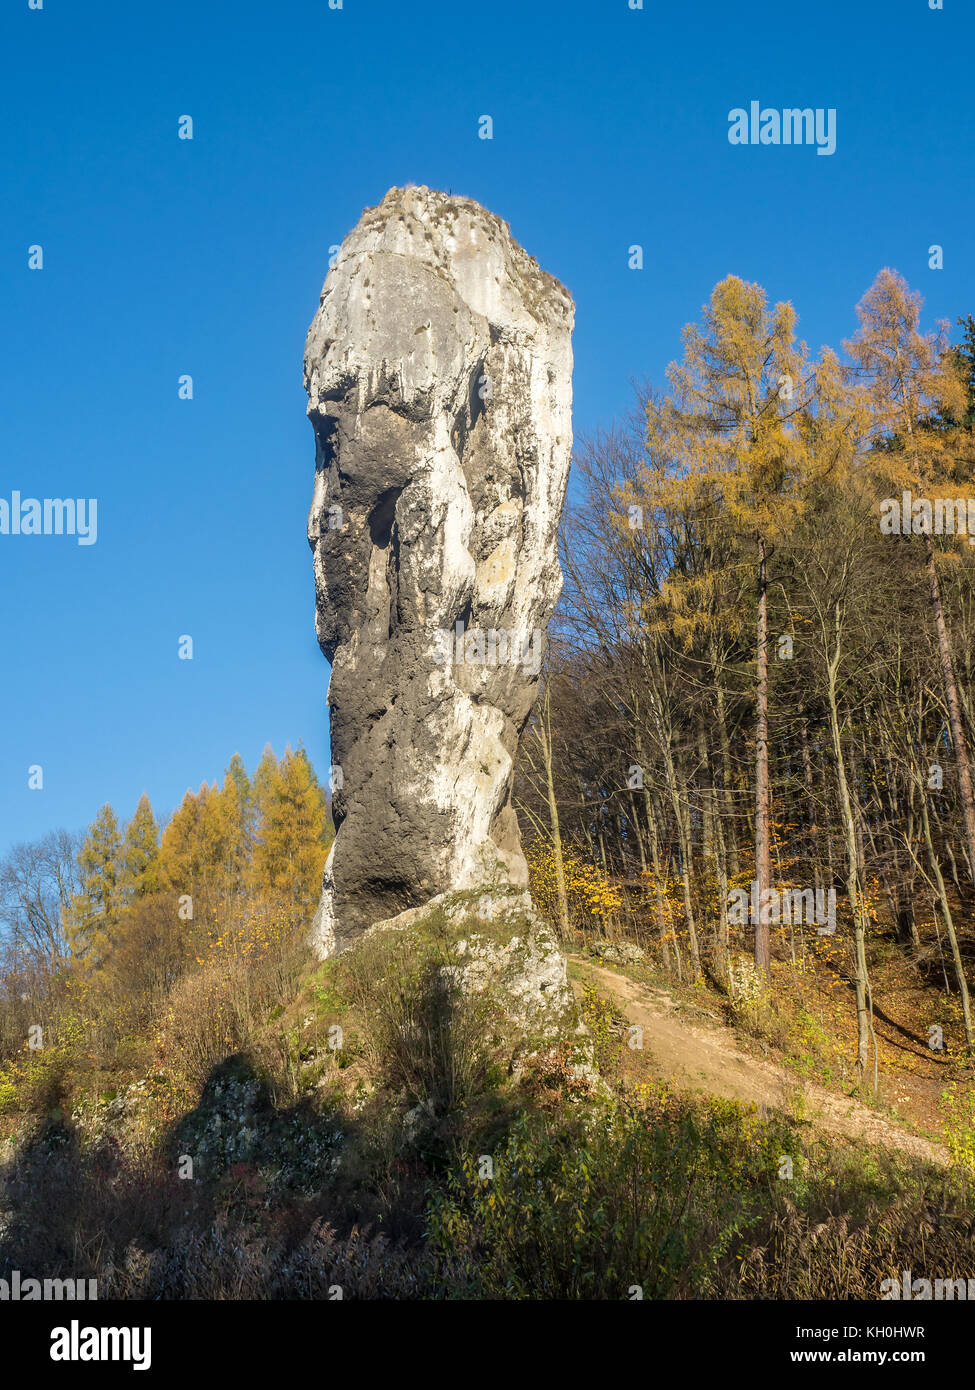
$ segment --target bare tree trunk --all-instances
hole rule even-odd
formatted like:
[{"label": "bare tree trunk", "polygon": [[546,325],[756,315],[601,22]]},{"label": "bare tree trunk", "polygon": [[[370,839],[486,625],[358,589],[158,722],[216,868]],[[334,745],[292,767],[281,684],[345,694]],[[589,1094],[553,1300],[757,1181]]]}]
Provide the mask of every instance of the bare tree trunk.
[{"label": "bare tree trunk", "polygon": [[[692,973],[695,980],[700,976],[700,953],[693,902],[692,885],[693,857],[686,795],[681,799],[673,754],[669,722],[664,722],[659,684],[651,699],[651,710],[663,759],[668,792],[673,810],[678,833],[685,912],[688,934]],[[654,672],[659,675],[659,670],[654,653]]]},{"label": "bare tree trunk", "polygon": [[[671,969],[668,923],[667,925],[663,880],[663,867],[661,861],[658,826],[656,812],[649,788],[645,781],[644,786],[644,795],[650,834],[651,856],[654,880],[656,918],[663,962],[666,969]],[[677,960],[679,975],[679,954]]]},{"label": "bare tree trunk", "polygon": [[975,808],[970,767],[961,713],[961,709],[939,579],[937,573],[934,548],[930,535],[925,534],[927,568],[932,606],[934,610],[940,666],[948,706],[953,748],[956,757],[959,796],[964,822],[968,862],[971,870],[975,863]]},{"label": "bare tree trunk", "polygon": [[559,816],[554,784],[553,757],[551,729],[550,693],[547,687],[542,702],[541,719],[536,727],[536,732],[542,753],[548,803],[556,882],[558,925],[562,938],[567,941],[569,936],[569,917]]},{"label": "bare tree trunk", "polygon": [[768,630],[767,549],[763,537],[759,542],[760,555],[759,572],[757,626],[756,719],[755,820],[755,848],[758,919],[755,925],[754,959],[756,967],[767,976],[771,976],[769,919],[770,859],[768,728]]},{"label": "bare tree trunk", "polygon": [[[721,812],[726,817],[727,833],[725,839],[727,864],[731,875],[736,876],[740,871],[737,840],[738,827],[732,791],[732,775],[730,749],[725,702],[725,695],[720,673],[716,668],[714,674],[718,737],[721,762]],[[712,666],[716,665],[712,653]]]},{"label": "bare tree trunk", "polygon": [[836,691],[840,649],[840,615],[838,607],[835,612],[835,644],[827,665],[827,700],[846,853],[847,871],[846,875],[847,895],[854,922],[854,947],[855,961],[854,978],[857,1018],[857,1071],[860,1081],[864,1077],[868,1060],[871,1031],[870,1011],[868,998],[869,986],[865,946],[866,924],[862,888],[862,866],[855,822],[849,790],[841,738]]},{"label": "bare tree trunk", "polygon": [[943,876],[934,850],[926,799],[922,794],[922,825],[929,862],[937,892],[937,896],[950,944],[961,1001],[967,1047],[971,1050],[973,1046],[973,1038],[969,994],[957,937]]},{"label": "bare tree trunk", "polygon": [[707,742],[704,727],[699,722],[697,731],[698,769],[698,783],[700,798],[701,816],[702,850],[705,860],[715,861],[715,822],[717,814],[716,801]]},{"label": "bare tree trunk", "polygon": [[640,864],[641,874],[645,875],[647,871],[647,863],[644,842],[643,830],[639,820],[637,802],[636,797],[631,789],[629,796],[630,808],[630,818],[633,829],[633,835],[636,842]]},{"label": "bare tree trunk", "polygon": [[[812,854],[815,849],[815,838],[810,832],[816,821],[814,809],[815,801],[815,793],[812,764],[807,726],[804,719],[800,723],[800,742],[804,784],[807,799],[805,844],[807,854]],[[814,863],[814,880],[817,888],[822,887],[822,875],[819,861],[817,857]]]},{"label": "bare tree trunk", "polygon": [[728,876],[726,860],[725,843],[720,816],[716,820],[716,869],[718,888],[718,905],[719,915],[715,956],[715,972],[731,995],[731,979],[728,922]]}]

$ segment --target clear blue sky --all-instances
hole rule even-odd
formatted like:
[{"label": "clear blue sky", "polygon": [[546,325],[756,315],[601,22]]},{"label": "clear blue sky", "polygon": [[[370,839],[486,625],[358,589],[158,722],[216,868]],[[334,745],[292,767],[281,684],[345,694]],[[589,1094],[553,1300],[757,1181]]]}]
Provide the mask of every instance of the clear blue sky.
[{"label": "clear blue sky", "polygon": [[[392,184],[424,183],[474,197],[509,221],[520,242],[571,289],[577,303],[575,425],[584,432],[629,409],[632,378],[658,379],[716,280],[733,271],[794,302],[811,348],[850,334],[855,303],[883,264],[895,265],[925,295],[929,319],[974,311],[972,0],[946,0],[938,13],[924,0],[826,0],[784,7],[776,0],[647,0],[641,12],[622,0],[348,0],[336,11],[323,0],[201,0],[181,5],[152,0],[5,0],[0,18],[0,306],[0,495],[98,497],[98,543],[83,548],[70,538],[0,536],[3,674],[0,689],[0,848],[55,827],[82,828],[108,799],[127,817],[145,788],[159,811],[172,810],[188,786],[218,777],[236,749],[252,768],[265,744],[304,743],[322,773],[327,766],[326,665],[314,641],[311,561],[304,534],[314,466],[301,379],[302,348],[333,245]],[[756,99],[764,106],[836,107],[837,150],[729,145],[728,111]],[[177,660],[177,639],[187,632],[195,641],[194,661]],[[195,400],[177,400],[177,377],[193,374]],[[627,247],[643,244],[645,269],[627,269]],[[944,245],[945,269],[928,270],[929,244]],[[44,270],[27,270],[29,245],[44,246]],[[44,790],[28,790],[28,765],[44,766]],[[177,119],[193,116],[193,142],[177,140]],[[480,115],[493,116],[494,140],[476,138]]]}]

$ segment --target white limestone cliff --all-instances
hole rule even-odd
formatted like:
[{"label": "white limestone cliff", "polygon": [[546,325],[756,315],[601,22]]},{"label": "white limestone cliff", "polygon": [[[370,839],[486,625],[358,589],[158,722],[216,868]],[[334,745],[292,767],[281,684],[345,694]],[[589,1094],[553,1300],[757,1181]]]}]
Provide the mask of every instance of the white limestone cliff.
[{"label": "white limestone cliff", "polygon": [[316,476],[307,532],[314,555],[318,639],[333,669],[329,689],[336,834],[312,935],[319,955],[331,954],[370,926],[450,890],[528,883],[511,796],[514,754],[537,691],[542,636],[562,587],[556,542],[571,454],[571,297],[512,238],[505,222],[469,200],[416,187],[391,190],[347,236],[327,277],[305,348],[305,381],[316,442]]}]

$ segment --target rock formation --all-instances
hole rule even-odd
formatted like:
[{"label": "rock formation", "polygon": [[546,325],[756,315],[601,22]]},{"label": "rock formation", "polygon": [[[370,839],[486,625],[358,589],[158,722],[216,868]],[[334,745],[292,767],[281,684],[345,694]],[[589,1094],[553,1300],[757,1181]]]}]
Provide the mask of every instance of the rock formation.
[{"label": "rock formation", "polygon": [[342,948],[372,924],[417,907],[444,892],[494,886],[522,887],[528,882],[511,795],[514,756],[537,690],[543,635],[562,586],[556,542],[571,452],[571,297],[512,238],[506,223],[470,200],[417,187],[391,190],[346,238],[326,279],[305,349],[305,381],[316,442],[316,477],[307,533],[314,555],[318,640],[333,669],[329,689],[336,838],[328,863],[312,939],[322,957]]}]

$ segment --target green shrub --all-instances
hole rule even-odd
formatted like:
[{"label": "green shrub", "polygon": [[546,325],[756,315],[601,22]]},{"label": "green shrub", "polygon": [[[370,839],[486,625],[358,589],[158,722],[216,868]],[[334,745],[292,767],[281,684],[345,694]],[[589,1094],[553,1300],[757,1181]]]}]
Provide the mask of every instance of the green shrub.
[{"label": "green shrub", "polygon": [[11,1113],[21,1108],[21,1099],[16,1077],[10,1069],[0,1070],[0,1115]]},{"label": "green shrub", "polygon": [[492,1041],[495,1031],[494,1007],[487,993],[470,995],[462,991],[450,973],[448,955],[443,942],[419,939],[414,933],[389,933],[361,942],[346,963],[353,1003],[363,1019],[372,1063],[388,1089],[401,1095],[412,1105],[423,1105],[433,1117],[461,1110],[498,1081],[498,1071]]},{"label": "green shrub", "polygon": [[754,1205],[750,1191],[751,1177],[769,1161],[761,1145],[744,1148],[740,1112],[715,1112],[673,1103],[664,1096],[652,1101],[600,1106],[571,1125],[522,1115],[492,1158],[493,1175],[484,1177],[483,1156],[469,1155],[430,1210],[430,1237],[443,1254],[458,1260],[466,1275],[469,1295],[493,1298],[631,1298],[637,1286],[645,1299],[706,1295],[711,1272]]},{"label": "green shrub", "polygon": [[969,1084],[961,1085],[958,1080],[952,1080],[942,1093],[940,1108],[942,1114],[945,1141],[953,1161],[970,1177],[975,1177],[975,1096]]}]

